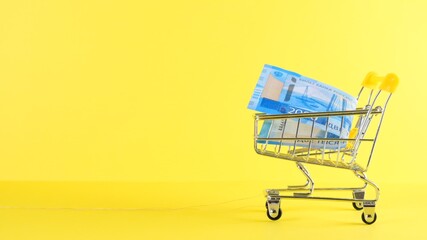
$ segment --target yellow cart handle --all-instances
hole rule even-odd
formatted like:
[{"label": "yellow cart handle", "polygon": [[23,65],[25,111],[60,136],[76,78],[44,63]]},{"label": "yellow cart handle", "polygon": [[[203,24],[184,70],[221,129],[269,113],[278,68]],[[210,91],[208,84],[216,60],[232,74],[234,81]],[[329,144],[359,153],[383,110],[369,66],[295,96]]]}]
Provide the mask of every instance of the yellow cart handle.
[{"label": "yellow cart handle", "polygon": [[385,76],[379,76],[374,72],[369,72],[362,83],[362,86],[370,89],[375,90],[377,89],[379,85],[379,89],[386,92],[393,93],[396,89],[399,82],[399,79],[397,75],[393,73],[390,73]]},{"label": "yellow cart handle", "polygon": [[[393,73],[390,73],[385,76],[379,76],[374,72],[369,72],[366,76],[362,83],[363,88],[368,88],[372,90],[372,91],[377,89],[377,87],[380,91],[384,91],[390,93],[390,94],[389,98],[391,95],[396,89],[399,83],[399,79],[397,75]],[[358,125],[350,130],[349,137],[350,138],[356,138],[358,134],[359,130],[359,129]],[[354,146],[355,142],[353,141],[349,141],[347,145],[346,149],[352,149]],[[379,91],[376,97],[375,96],[374,102],[380,93]]]},{"label": "yellow cart handle", "polygon": [[397,75],[393,73],[388,73],[384,78],[379,88],[380,90],[385,91],[391,93],[393,93],[396,89],[399,83],[399,79]]},{"label": "yellow cart handle", "polygon": [[378,85],[384,78],[379,76],[374,72],[369,72],[366,76],[362,83],[362,86],[373,90],[377,89]]}]

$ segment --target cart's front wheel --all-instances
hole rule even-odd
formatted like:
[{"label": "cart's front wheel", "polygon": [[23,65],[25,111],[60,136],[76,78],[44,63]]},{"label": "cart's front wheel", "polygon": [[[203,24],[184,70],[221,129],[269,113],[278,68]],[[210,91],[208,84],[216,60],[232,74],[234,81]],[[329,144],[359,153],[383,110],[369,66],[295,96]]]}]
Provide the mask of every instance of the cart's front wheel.
[{"label": "cart's front wheel", "polygon": [[279,208],[277,212],[275,213],[270,213],[270,212],[267,208],[267,216],[269,219],[274,221],[280,219],[282,215],[282,212],[280,208]]},{"label": "cart's front wheel", "polygon": [[374,223],[375,222],[377,218],[377,214],[375,212],[373,215],[369,215],[365,216],[365,213],[362,213],[362,220],[364,223],[369,225]]},{"label": "cart's front wheel", "polygon": [[363,203],[361,202],[353,202],[352,204],[354,208],[354,209],[359,210],[357,211],[363,210]]}]

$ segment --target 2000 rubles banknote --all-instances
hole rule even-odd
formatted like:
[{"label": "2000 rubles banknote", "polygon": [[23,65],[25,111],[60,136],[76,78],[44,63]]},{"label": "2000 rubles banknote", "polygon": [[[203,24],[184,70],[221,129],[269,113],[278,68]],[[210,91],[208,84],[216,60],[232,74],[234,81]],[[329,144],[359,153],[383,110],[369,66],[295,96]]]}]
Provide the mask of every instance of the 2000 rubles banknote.
[{"label": "2000 rubles banknote", "polygon": [[[323,112],[353,110],[356,108],[357,102],[356,98],[338,89],[331,86],[293,72],[270,65],[265,65],[256,86],[248,106],[248,108],[269,114],[294,114],[312,112]],[[312,118],[290,119],[286,120],[268,120],[264,122],[260,132],[259,137],[278,138],[348,138],[349,132],[351,128],[352,120],[351,115],[346,117]],[[326,147],[327,148],[333,148],[344,147],[346,143],[342,141],[321,141],[311,141],[310,146],[314,148]],[[269,141],[268,144],[276,144],[281,143],[285,145],[295,144],[293,141]],[[308,146],[310,141],[297,140],[297,146]]]}]

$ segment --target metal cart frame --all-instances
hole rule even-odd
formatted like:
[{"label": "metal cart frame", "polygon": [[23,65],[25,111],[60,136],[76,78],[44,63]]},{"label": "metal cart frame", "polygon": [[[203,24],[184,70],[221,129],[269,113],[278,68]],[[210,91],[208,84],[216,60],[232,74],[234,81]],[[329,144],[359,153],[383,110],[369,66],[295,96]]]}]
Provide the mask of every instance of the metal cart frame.
[{"label": "metal cart frame", "polygon": [[[365,89],[370,90],[368,103],[365,107],[350,111],[320,112],[293,114],[284,114],[270,115],[259,113],[254,115],[254,146],[256,153],[266,156],[294,161],[307,180],[305,184],[279,189],[266,189],[266,205],[268,219],[277,220],[282,216],[281,199],[309,199],[343,201],[351,202],[356,210],[362,210],[362,221],[367,224],[373,224],[377,218],[375,209],[380,193],[379,187],[367,177],[366,173],[370,164],[387,105],[398,84],[398,77],[393,73],[381,78],[371,71],[366,77],[357,98],[358,100]],[[317,188],[313,179],[304,164],[312,164],[350,170],[354,173],[357,178],[363,181],[363,186],[343,188]],[[266,137],[260,137],[259,128],[260,121],[271,120],[283,120],[285,125],[290,119],[298,121],[295,137],[284,137],[285,126],[282,131],[282,137],[278,138],[270,137],[270,131]],[[325,138],[303,137],[297,137],[301,119],[317,119],[315,118],[327,118]],[[357,121],[348,138],[327,138],[328,122],[331,117],[337,118],[341,117],[341,131],[345,116],[353,116]],[[346,198],[312,196],[318,191],[352,191],[352,197]],[[371,144],[369,156],[365,164],[360,164],[357,158],[359,147],[367,142]],[[380,118],[373,138],[366,138],[365,134],[374,116],[379,116]],[[330,149],[326,148],[326,141],[338,141],[343,144],[344,148]],[[389,93],[384,103],[375,107],[378,98],[382,92]],[[368,186],[374,190],[375,194],[374,198],[365,199],[365,193]],[[323,148],[313,148],[312,141],[324,141]],[[298,140],[308,142],[308,148],[297,145]],[[310,130],[313,136],[314,120]],[[273,149],[269,143],[276,142]],[[371,104],[371,99],[374,94],[375,96]],[[376,88],[380,84],[379,89]]]}]

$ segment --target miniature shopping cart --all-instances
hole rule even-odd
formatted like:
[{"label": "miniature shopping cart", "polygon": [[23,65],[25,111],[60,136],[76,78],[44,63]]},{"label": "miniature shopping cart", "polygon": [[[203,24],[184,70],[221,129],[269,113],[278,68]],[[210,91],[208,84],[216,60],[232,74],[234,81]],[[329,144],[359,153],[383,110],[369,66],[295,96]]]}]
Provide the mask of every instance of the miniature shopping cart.
[{"label": "miniature shopping cart", "polygon": [[[357,210],[363,210],[362,219],[365,224],[373,224],[377,218],[375,208],[380,192],[378,186],[372,181],[368,179],[366,173],[371,161],[386,108],[391,96],[398,84],[398,77],[394,74],[389,74],[383,78],[371,72],[365,78],[357,98],[360,102],[361,96],[368,98],[367,103],[364,107],[349,111],[318,112],[294,114],[284,114],[270,115],[259,113],[254,116],[254,143],[255,151],[261,155],[294,161],[307,180],[304,185],[292,186],[282,189],[266,189],[266,205],[268,219],[277,220],[282,216],[281,199],[287,198],[298,199],[310,199],[343,201],[352,202],[353,207]],[[359,187],[321,188],[315,188],[313,179],[304,164],[312,164],[350,170],[354,173],[357,178],[363,181],[363,185]],[[341,132],[343,128],[344,118],[352,117],[352,126],[347,138],[336,138],[328,134],[328,122],[333,119],[341,121]],[[261,134],[260,125],[270,121],[281,121],[282,127],[282,137],[272,136],[268,132],[267,136]],[[313,137],[314,123],[319,117],[326,121],[324,137]],[[300,137],[298,131],[303,122],[311,122],[311,136]],[[325,193],[335,191],[352,193],[352,197],[345,197],[317,196],[318,191]],[[295,136],[291,137],[285,134],[285,126],[292,121],[297,124]],[[372,188],[375,196],[367,197],[366,191],[368,186]],[[337,143],[337,147],[331,148],[326,144],[332,142]],[[367,156],[362,157],[362,153]]]}]

